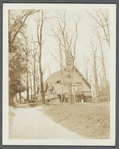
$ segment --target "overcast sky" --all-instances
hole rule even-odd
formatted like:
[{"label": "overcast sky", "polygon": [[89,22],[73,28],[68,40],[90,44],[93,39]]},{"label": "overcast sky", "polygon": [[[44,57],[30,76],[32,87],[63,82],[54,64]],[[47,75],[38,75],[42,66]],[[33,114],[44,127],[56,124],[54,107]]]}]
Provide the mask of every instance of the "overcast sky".
[{"label": "overcast sky", "polygon": [[[83,73],[84,65],[83,55],[87,56],[90,60],[91,64],[92,63],[91,50],[91,39],[92,37],[95,44],[97,42],[95,36],[93,32],[93,26],[97,25],[96,24],[96,23],[91,17],[88,13],[87,10],[74,9],[67,9],[63,10],[50,10],[48,14],[46,15],[51,19],[47,19],[44,24],[43,31],[43,40],[44,42],[42,52],[43,50],[42,57],[42,62],[43,70],[48,64],[51,70],[51,73],[53,73],[60,69],[60,65],[59,64],[51,54],[50,51],[57,59],[59,58],[57,53],[58,47],[58,45],[54,37],[50,35],[53,35],[53,32],[51,31],[52,27],[55,28],[57,28],[57,22],[55,17],[57,14],[57,12],[62,15],[65,10],[66,16],[67,26],[67,30],[72,33],[74,32],[75,22],[77,22],[77,19],[79,16],[80,20],[80,21],[78,25],[78,36],[76,48],[76,56],[75,63],[79,70]],[[36,42],[37,40],[37,33],[36,35],[37,27],[34,19],[37,18],[37,14],[34,15],[30,16],[26,22],[27,24],[27,32],[29,39],[29,43],[32,39],[33,38]],[[109,57],[108,52],[109,50],[106,45],[105,45],[104,49],[106,54],[105,53],[106,61],[110,61],[108,59]],[[48,78],[49,74],[48,69],[46,69],[44,76],[44,81]],[[94,10],[88,10],[91,13],[95,15],[94,12]],[[100,52],[97,53],[100,54]]]}]

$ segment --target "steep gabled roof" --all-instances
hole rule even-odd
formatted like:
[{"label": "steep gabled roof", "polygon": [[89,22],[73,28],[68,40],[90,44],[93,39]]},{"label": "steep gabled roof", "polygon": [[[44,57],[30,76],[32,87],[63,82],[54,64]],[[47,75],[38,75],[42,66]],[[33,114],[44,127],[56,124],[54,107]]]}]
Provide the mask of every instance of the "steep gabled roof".
[{"label": "steep gabled roof", "polygon": [[[54,83],[55,85],[56,81],[61,80],[61,70],[58,71],[50,75],[47,79],[44,84],[44,88],[45,88],[47,83],[48,83],[48,86],[53,86]],[[88,86],[89,87],[91,88],[91,86],[87,80],[86,80],[82,74],[76,67],[77,66],[74,67],[76,71],[78,74],[78,75],[82,76],[81,77],[85,82]]]},{"label": "steep gabled roof", "polygon": [[48,86],[52,86],[55,82],[59,80],[59,78],[61,78],[60,70],[50,75],[47,79],[44,84],[45,87],[48,82]]},{"label": "steep gabled roof", "polygon": [[83,79],[88,86],[91,87],[90,83],[88,82],[82,74],[76,67],[75,65],[74,67],[75,69]]}]

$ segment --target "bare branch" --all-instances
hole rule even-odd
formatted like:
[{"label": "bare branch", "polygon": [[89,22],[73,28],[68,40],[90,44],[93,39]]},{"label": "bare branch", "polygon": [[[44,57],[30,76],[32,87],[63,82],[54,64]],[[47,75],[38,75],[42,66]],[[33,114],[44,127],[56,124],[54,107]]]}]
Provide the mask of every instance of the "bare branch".
[{"label": "bare branch", "polygon": [[[93,15],[88,12],[89,15],[96,21],[98,25],[102,28],[104,35],[105,38],[102,37],[98,34],[99,35],[95,34],[98,36],[107,41],[107,42],[110,48],[110,36],[109,29],[108,16],[108,11],[107,13],[107,17],[100,9],[99,11],[95,10],[96,14],[97,14],[97,18],[93,16]],[[101,15],[104,19],[104,23],[102,20]],[[96,31],[98,28],[100,27],[96,27]]]},{"label": "bare branch", "polygon": [[61,64],[64,69],[64,66],[63,65],[52,53],[48,50],[53,57],[54,57],[57,62]]}]

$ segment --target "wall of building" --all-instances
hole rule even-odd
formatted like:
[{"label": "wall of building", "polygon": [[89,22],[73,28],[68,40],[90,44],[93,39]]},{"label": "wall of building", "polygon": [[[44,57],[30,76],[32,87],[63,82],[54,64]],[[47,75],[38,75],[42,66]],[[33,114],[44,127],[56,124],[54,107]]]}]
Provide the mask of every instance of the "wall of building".
[{"label": "wall of building", "polygon": [[[50,86],[54,86],[56,94],[61,94],[62,92],[62,88],[60,83],[57,83],[55,82],[61,80],[61,75],[60,71],[59,71],[55,73],[50,76],[45,83],[45,84],[48,83],[48,87],[50,84]],[[83,75],[79,75],[81,74],[75,70],[73,76],[73,82],[71,83],[76,84],[77,83],[78,84],[79,82],[78,90],[91,91],[91,90],[90,86],[86,83],[82,76]],[[68,91],[68,85],[66,84],[64,85],[63,86],[63,94],[67,93]],[[79,85],[82,83],[82,86]],[[73,92],[73,89],[72,90]]]}]

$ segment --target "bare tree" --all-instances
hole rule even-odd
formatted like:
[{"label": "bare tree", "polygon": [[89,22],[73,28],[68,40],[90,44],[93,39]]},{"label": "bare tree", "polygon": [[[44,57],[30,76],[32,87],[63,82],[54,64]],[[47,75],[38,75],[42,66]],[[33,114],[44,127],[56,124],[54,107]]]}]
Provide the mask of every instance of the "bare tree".
[{"label": "bare tree", "polygon": [[33,54],[34,64],[34,68],[33,66],[34,70],[33,72],[35,73],[33,73],[34,87],[34,101],[36,101],[36,59],[37,49],[35,41],[33,41],[33,46],[34,44],[33,49]]},{"label": "bare tree", "polygon": [[31,88],[31,102],[32,100],[32,75],[30,76]]},{"label": "bare tree", "polygon": [[98,36],[99,43],[100,45],[101,59],[102,68],[103,78],[105,86],[106,86],[107,82],[106,72],[105,63],[104,51],[103,50],[102,41],[100,37]]},{"label": "bare tree", "polygon": [[51,74],[51,69],[49,65],[48,65],[49,77]]},{"label": "bare tree", "polygon": [[[59,14],[58,13],[58,17],[56,17],[58,25],[56,31],[53,27],[52,30],[54,34],[53,36],[55,37],[59,46],[59,53],[60,61],[61,77],[61,81],[62,85],[64,84],[68,84],[68,88],[69,96],[70,103],[72,103],[72,82],[73,78],[74,62],[76,54],[76,46],[78,35],[78,26],[80,18],[79,20],[78,18],[78,20],[75,24],[75,31],[71,34],[73,35],[70,35],[67,29],[67,26],[68,24],[66,20],[66,17],[65,12],[63,15]],[[64,59],[63,61],[63,54],[62,54],[63,52],[65,56],[65,60]],[[65,61],[65,68],[64,67],[63,62],[64,64],[64,60]],[[63,91],[63,86],[62,88],[62,93]]]},{"label": "bare tree", "polygon": [[[105,11],[103,10],[95,10],[96,16],[91,14],[91,13],[88,12],[91,17],[96,21],[97,25],[96,27],[95,25],[95,32],[96,30],[95,34],[100,38],[106,41],[107,41],[107,42],[109,46],[110,49],[110,37],[109,22],[109,13],[107,9]],[[101,30],[100,33],[101,34],[97,34],[97,30]]]},{"label": "bare tree", "polygon": [[63,82],[64,78],[63,73],[65,69],[65,68],[63,64],[63,56],[61,47],[60,43],[58,43],[59,45],[59,49],[58,54],[60,59],[59,60],[49,51],[51,54],[60,65],[61,79],[61,103],[63,103]]},{"label": "bare tree", "polygon": [[42,53],[42,49],[43,41],[42,43],[43,33],[43,28],[45,20],[49,18],[46,16],[49,11],[45,12],[43,11],[45,10],[41,10],[41,14],[40,12],[38,12],[38,16],[37,19],[34,19],[36,23],[37,27],[37,38],[38,42],[37,40],[39,47],[39,68],[40,76],[41,88],[42,100],[44,104],[45,102],[45,95],[43,81],[43,76],[42,65],[41,61]]},{"label": "bare tree", "polygon": [[89,60],[84,54],[83,58],[84,62],[84,71],[86,78],[87,81],[89,81],[88,77],[89,75]]},{"label": "bare tree", "polygon": [[15,19],[12,19],[12,22],[14,20],[13,24],[11,26],[11,22],[12,12],[11,10],[8,11],[9,17],[9,21],[8,19],[9,23],[9,27],[8,25],[9,29],[9,47],[11,48],[17,36],[21,31],[24,26],[26,21],[29,16],[35,13],[41,11],[39,10],[33,10],[35,9],[29,10],[30,9],[22,11],[21,15],[17,15],[19,16]]},{"label": "bare tree", "polygon": [[30,84],[31,96],[31,102],[32,100],[32,85],[33,87],[32,82],[32,70],[30,69],[32,69],[30,65],[29,66],[29,70],[30,80]]},{"label": "bare tree", "polygon": [[93,41],[92,43],[91,41],[92,47],[92,51],[93,65],[93,70],[94,82],[94,86],[95,90],[96,102],[98,99],[99,88],[98,81],[98,76],[97,72],[98,68],[97,63],[97,47],[94,47]]},{"label": "bare tree", "polygon": [[[101,10],[101,9],[99,10],[95,10],[95,13],[92,14],[88,12],[91,17],[95,20],[96,24],[95,26],[94,24],[93,31],[94,33],[97,37],[98,41],[97,45],[99,42],[99,47],[101,55],[101,62],[102,70],[101,74],[102,74],[100,78],[101,79],[100,81],[102,82],[103,81],[100,86],[100,90],[102,90],[101,97],[102,95],[105,99],[105,93],[106,95],[106,99],[108,94],[110,94],[109,93],[109,83],[107,79],[106,68],[107,62],[106,64],[104,51],[105,49],[105,42],[103,41],[106,41],[109,48],[110,50],[110,31],[109,16],[109,12],[106,8],[106,10]],[[103,93],[104,91],[104,95]],[[108,93],[107,92],[108,90]]]},{"label": "bare tree", "polygon": [[[13,101],[13,97],[19,92],[25,91],[26,89],[25,85],[22,83],[23,77],[21,80],[21,76],[24,74],[20,73],[24,71],[20,71],[13,69],[16,67],[16,68],[20,67],[21,70],[26,69],[27,69],[25,65],[23,65],[24,61],[22,58],[23,54],[22,56],[22,49],[21,49],[23,42],[23,32],[25,35],[27,26],[26,21],[28,17],[36,12],[40,11],[41,10],[37,10],[31,9],[33,10],[21,10],[21,12],[19,14],[15,11],[17,10],[8,10],[8,31],[9,29],[8,35],[9,45],[8,43],[9,49],[9,75],[10,81],[9,86],[11,91],[10,92],[9,97],[10,95],[9,101],[11,102]],[[12,66],[13,62],[13,60],[15,65],[17,64],[17,66],[14,67]],[[21,88],[23,89],[20,89],[19,85],[22,84],[23,84]],[[16,61],[15,57],[17,58],[17,63]],[[19,55],[21,54],[21,58]],[[24,76],[26,73],[25,71]],[[15,75],[14,76],[14,77],[11,76]],[[20,80],[19,78],[20,75]],[[22,59],[22,61],[20,60]],[[19,60],[19,64],[18,62]],[[14,89],[13,87],[14,85]],[[10,58],[11,57],[13,58]]]},{"label": "bare tree", "polygon": [[26,38],[29,38],[25,36],[23,32],[22,34],[25,40],[25,49],[23,44],[23,52],[25,53],[26,59],[25,57],[26,62],[26,66],[27,70],[26,69],[27,73],[27,100],[29,103],[29,65],[28,67],[29,61],[29,54],[31,51],[28,45],[28,39]]}]

